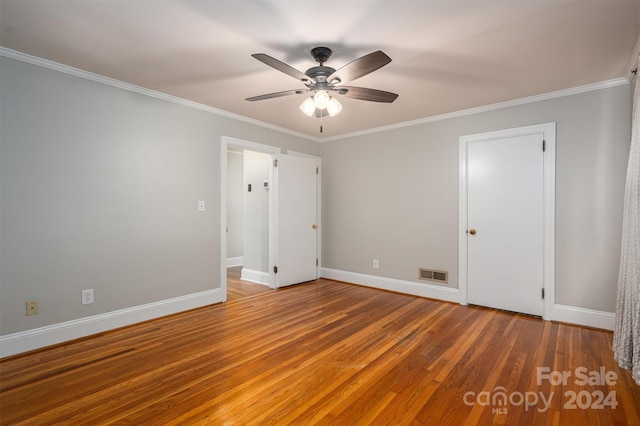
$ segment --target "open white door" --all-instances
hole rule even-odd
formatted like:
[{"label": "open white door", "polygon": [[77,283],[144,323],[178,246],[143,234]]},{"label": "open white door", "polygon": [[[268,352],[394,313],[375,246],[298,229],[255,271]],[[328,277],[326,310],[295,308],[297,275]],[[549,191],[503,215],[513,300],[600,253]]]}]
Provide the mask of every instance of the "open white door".
[{"label": "open white door", "polygon": [[310,158],[288,155],[276,155],[277,165],[275,172],[277,181],[276,208],[277,227],[276,286],[280,287],[309,281],[317,279],[316,251],[317,243],[316,188],[317,170],[316,161]]}]

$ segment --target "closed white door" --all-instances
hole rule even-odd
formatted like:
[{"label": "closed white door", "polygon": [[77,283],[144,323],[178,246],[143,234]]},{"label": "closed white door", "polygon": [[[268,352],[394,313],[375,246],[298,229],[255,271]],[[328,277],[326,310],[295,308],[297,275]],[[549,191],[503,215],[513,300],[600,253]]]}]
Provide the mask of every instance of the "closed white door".
[{"label": "closed white door", "polygon": [[310,158],[288,155],[278,155],[277,159],[278,163],[276,169],[278,183],[277,194],[277,223],[276,286],[280,287],[315,280],[317,276],[317,268],[316,261],[317,255],[316,188],[317,170],[316,161]]},{"label": "closed white door", "polygon": [[501,139],[470,141],[467,147],[467,263],[468,303],[535,315],[542,315],[543,311],[544,201],[544,158],[542,133]]}]

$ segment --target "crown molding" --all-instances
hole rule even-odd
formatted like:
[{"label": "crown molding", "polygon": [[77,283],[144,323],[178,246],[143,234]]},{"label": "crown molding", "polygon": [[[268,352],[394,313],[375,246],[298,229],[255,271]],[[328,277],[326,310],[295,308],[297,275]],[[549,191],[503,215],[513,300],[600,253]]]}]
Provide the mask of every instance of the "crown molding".
[{"label": "crown molding", "polygon": [[0,56],[6,57],[86,79],[185,106],[228,118],[320,143],[333,141],[420,125],[428,123],[471,115],[516,106],[614,87],[629,83],[633,75],[631,71],[635,66],[640,50],[640,39],[637,44],[625,77],[605,81],[512,100],[423,118],[344,134],[330,137],[319,138],[261,121],[160,92],[55,62],[30,55],[0,46]]},{"label": "crown molding", "polygon": [[52,61],[27,54],[0,46],[0,55],[9,58],[78,77],[118,88],[152,97],[195,109],[269,129],[294,136],[317,142],[319,139],[296,131],[257,120],[244,116],[167,94],[90,72]]},{"label": "crown molding", "polygon": [[555,91],[527,97],[472,108],[418,119],[369,129],[365,130],[322,139],[319,141],[326,142],[359,136],[404,128],[460,117],[527,104],[588,92],[629,84],[629,81],[625,78],[618,78],[602,82]]}]

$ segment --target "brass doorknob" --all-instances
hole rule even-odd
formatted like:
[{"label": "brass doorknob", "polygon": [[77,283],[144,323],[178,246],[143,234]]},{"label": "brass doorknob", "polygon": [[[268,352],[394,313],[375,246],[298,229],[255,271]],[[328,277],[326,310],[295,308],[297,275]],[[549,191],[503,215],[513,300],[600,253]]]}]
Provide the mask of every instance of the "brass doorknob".
[{"label": "brass doorknob", "polygon": [[470,231],[469,229],[469,233],[472,235],[475,235],[476,234],[476,230],[475,229],[471,229]]},{"label": "brass doorknob", "polygon": [[317,224],[313,224],[312,227],[313,229],[317,229],[318,228]]}]

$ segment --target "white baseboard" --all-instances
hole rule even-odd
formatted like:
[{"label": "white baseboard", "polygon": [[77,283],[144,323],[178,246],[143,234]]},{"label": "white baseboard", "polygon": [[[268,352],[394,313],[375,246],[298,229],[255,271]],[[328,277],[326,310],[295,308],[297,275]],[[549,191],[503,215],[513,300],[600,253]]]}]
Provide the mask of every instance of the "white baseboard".
[{"label": "white baseboard", "polygon": [[[392,291],[451,302],[460,303],[459,290],[430,284],[425,284],[382,277],[326,268],[320,268],[321,277],[341,281]],[[615,313],[600,311],[577,307],[555,304],[550,320],[609,330],[613,330],[615,322]]]},{"label": "white baseboard", "polygon": [[200,307],[222,302],[224,297],[220,288],[187,295],[129,308],[56,324],[16,333],[0,336],[0,359],[9,356],[52,345],[133,324],[152,319]]},{"label": "white baseboard", "polygon": [[392,291],[457,303],[459,303],[460,298],[458,289],[444,287],[426,283],[420,283],[395,279],[326,268],[320,268],[321,277],[341,281],[357,284],[380,289]]},{"label": "white baseboard", "polygon": [[243,256],[238,256],[240,257],[227,258],[227,267],[231,267],[242,266],[243,264]]},{"label": "white baseboard", "polygon": [[[9,356],[52,345],[152,319],[208,305],[222,302],[224,296],[219,288],[207,291],[188,295],[102,314],[7,335],[0,336],[0,359]],[[429,284],[425,284],[326,268],[320,268],[322,278],[331,279],[363,285],[375,288],[459,303],[459,290]],[[554,304],[552,320],[562,322],[610,330],[614,330],[615,318],[614,313],[564,305]],[[263,272],[247,270],[248,278],[241,279],[268,285],[268,274]]]},{"label": "white baseboard", "polygon": [[608,330],[613,330],[615,326],[615,314],[610,312],[600,311],[577,307],[555,304],[553,307],[552,320],[562,322]]},{"label": "white baseboard", "polygon": [[260,284],[269,285],[269,274],[265,272],[247,269],[248,268],[243,268],[241,272],[241,279],[244,280]]}]

